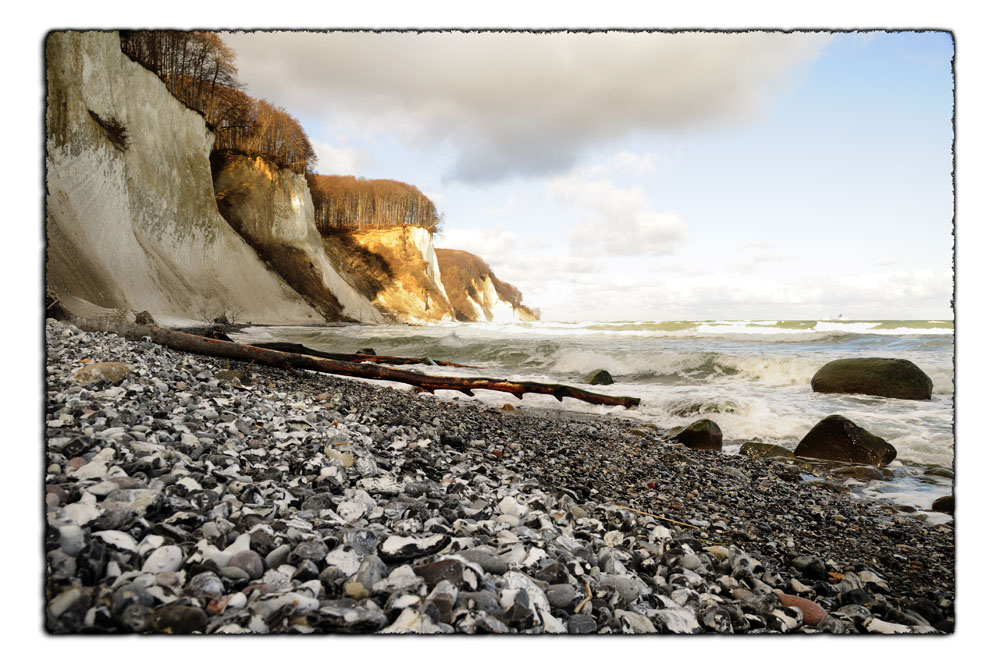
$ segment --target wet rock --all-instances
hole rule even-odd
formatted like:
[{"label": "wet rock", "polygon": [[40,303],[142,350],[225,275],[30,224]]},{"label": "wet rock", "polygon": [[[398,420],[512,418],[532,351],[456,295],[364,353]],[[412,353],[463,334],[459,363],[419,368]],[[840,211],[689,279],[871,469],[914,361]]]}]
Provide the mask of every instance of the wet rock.
[{"label": "wet rock", "polygon": [[837,393],[859,393],[900,399],[927,400],[931,398],[933,385],[931,379],[918,367],[908,360],[887,358],[852,358],[833,361],[823,366],[811,379],[811,385],[814,392]]},{"label": "wet rock", "polygon": [[583,380],[584,383],[591,385],[609,385],[614,384],[614,379],[608,371],[602,369],[600,370],[596,370],[587,375]]},{"label": "wet rock", "polygon": [[671,439],[691,449],[713,451],[722,451],[723,435],[721,429],[714,421],[707,419],[703,419],[693,422]]},{"label": "wet rock", "polygon": [[463,572],[464,568],[461,562],[453,559],[446,559],[421,565],[412,566],[414,573],[424,579],[429,587],[433,588],[443,581],[447,581],[456,587],[461,585],[463,577]]},{"label": "wet rock", "polygon": [[860,463],[881,467],[891,462],[896,456],[896,449],[883,439],[874,435],[840,415],[830,415],[813,427],[799,443],[794,452],[796,457],[809,457],[854,463]]},{"label": "wet rock", "polygon": [[934,501],[931,508],[934,511],[950,514],[954,514],[955,504],[955,500],[953,495],[943,496]]},{"label": "wet rock", "polygon": [[794,457],[794,453],[788,449],[777,445],[757,442],[746,442],[740,447],[739,454],[750,456],[756,458],[769,458],[780,457],[789,458]]}]

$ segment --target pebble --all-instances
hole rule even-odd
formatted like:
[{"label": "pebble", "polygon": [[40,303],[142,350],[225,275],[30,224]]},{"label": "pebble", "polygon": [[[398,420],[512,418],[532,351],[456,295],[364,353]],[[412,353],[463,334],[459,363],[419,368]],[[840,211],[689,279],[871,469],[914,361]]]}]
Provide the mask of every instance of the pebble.
[{"label": "pebble", "polygon": [[155,573],[167,571],[175,571],[181,568],[184,557],[183,551],[178,546],[172,545],[167,545],[153,551],[145,561],[142,566],[141,571]]},{"label": "pebble", "polygon": [[[702,454],[666,443],[656,428],[629,433],[636,425],[618,416],[553,415],[523,407],[515,416],[471,401],[443,401],[331,376],[297,377],[278,369],[255,366],[253,382],[238,385],[213,378],[226,362],[73,328],[47,320],[45,626],[50,633],[573,633],[940,633],[954,630],[954,532],[949,522],[932,526],[880,504],[804,482],[792,460]],[[85,358],[123,363],[130,370],[122,382],[79,383],[74,375]]]}]

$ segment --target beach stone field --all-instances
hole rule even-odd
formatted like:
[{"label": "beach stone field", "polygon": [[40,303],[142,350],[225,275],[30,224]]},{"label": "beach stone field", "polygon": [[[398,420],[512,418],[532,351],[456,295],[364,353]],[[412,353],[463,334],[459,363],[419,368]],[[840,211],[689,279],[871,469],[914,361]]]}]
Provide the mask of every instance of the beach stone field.
[{"label": "beach stone field", "polygon": [[119,633],[728,634],[934,634],[954,631],[954,523],[935,523],[885,502],[865,502],[817,465],[807,473],[795,458],[763,458],[689,449],[658,429],[615,416],[594,417],[532,408],[503,409],[330,376],[234,363],[79,329],[50,319],[46,323],[46,387],[44,487],[44,628],[51,634]]}]

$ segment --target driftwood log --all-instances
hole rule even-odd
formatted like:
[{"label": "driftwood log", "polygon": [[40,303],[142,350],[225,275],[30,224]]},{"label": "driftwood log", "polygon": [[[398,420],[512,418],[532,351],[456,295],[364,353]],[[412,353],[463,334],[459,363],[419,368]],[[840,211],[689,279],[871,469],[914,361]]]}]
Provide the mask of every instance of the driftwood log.
[{"label": "driftwood log", "polygon": [[599,394],[564,385],[530,382],[517,382],[499,379],[435,376],[368,363],[364,364],[268,349],[178,332],[154,326],[146,326],[102,320],[75,318],[69,321],[87,331],[107,331],[135,341],[147,340],[179,351],[256,363],[286,369],[300,369],[332,374],[402,383],[410,385],[421,391],[454,390],[472,397],[474,389],[485,389],[510,393],[520,400],[527,393],[549,394],[560,400],[570,397],[590,403],[630,408],[639,406],[640,399],[632,397],[618,397]]},{"label": "driftwood log", "polygon": [[426,358],[416,358],[380,355],[332,353],[309,348],[301,344],[282,342],[249,342],[249,346],[292,353],[315,356],[327,359],[358,363],[367,362],[378,364],[411,365],[417,364],[447,366],[461,368],[480,369],[478,367],[437,360],[430,360]]}]

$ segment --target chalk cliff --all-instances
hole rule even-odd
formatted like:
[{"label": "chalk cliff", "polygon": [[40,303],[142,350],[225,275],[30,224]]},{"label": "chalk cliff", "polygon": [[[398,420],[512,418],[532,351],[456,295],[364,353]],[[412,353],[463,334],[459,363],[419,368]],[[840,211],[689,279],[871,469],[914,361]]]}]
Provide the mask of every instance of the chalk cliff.
[{"label": "chalk cliff", "polygon": [[322,238],[316,227],[313,204],[305,177],[286,169],[279,169],[258,157],[215,154],[212,158],[216,196],[221,214],[273,269],[329,320],[353,320],[363,322],[385,322],[383,315],[337,271],[326,254]]},{"label": "chalk cliff", "polygon": [[499,280],[482,260],[466,252],[435,250],[430,230],[415,225],[347,231],[319,231],[307,178],[257,157],[213,152],[214,136],[201,115],[181,104],[155,75],[122,54],[116,32],[52,32],[46,40],[47,88],[46,133],[46,288],[70,314],[89,316],[102,311],[148,311],[161,323],[176,319],[209,321],[221,313],[244,322],[279,324],[337,321],[422,323],[448,320],[505,322],[534,319],[516,288]]},{"label": "chalk cliff", "polygon": [[373,229],[329,234],[325,239],[328,254],[335,263],[346,265],[346,271],[357,273],[368,282],[367,288],[359,283],[359,288],[366,291],[373,304],[390,318],[400,322],[417,323],[454,320],[454,313],[441,279],[431,233],[426,228],[415,226],[400,226],[386,229]]},{"label": "chalk cliff", "polygon": [[520,291],[508,283],[498,279],[489,266],[479,257],[465,251],[450,249],[437,249],[436,252],[444,286],[455,313],[456,320],[463,321],[510,322],[538,320],[536,314],[523,305]]},{"label": "chalk cliff", "polygon": [[268,267],[218,212],[209,161],[214,138],[199,115],[180,104],[157,77],[122,54],[115,32],[53,32],[46,41],[47,83],[46,227],[47,235],[46,285],[70,310],[80,300],[111,309],[147,310],[155,316],[194,319],[226,312],[239,312],[244,319],[265,323],[321,321],[325,317]]}]

